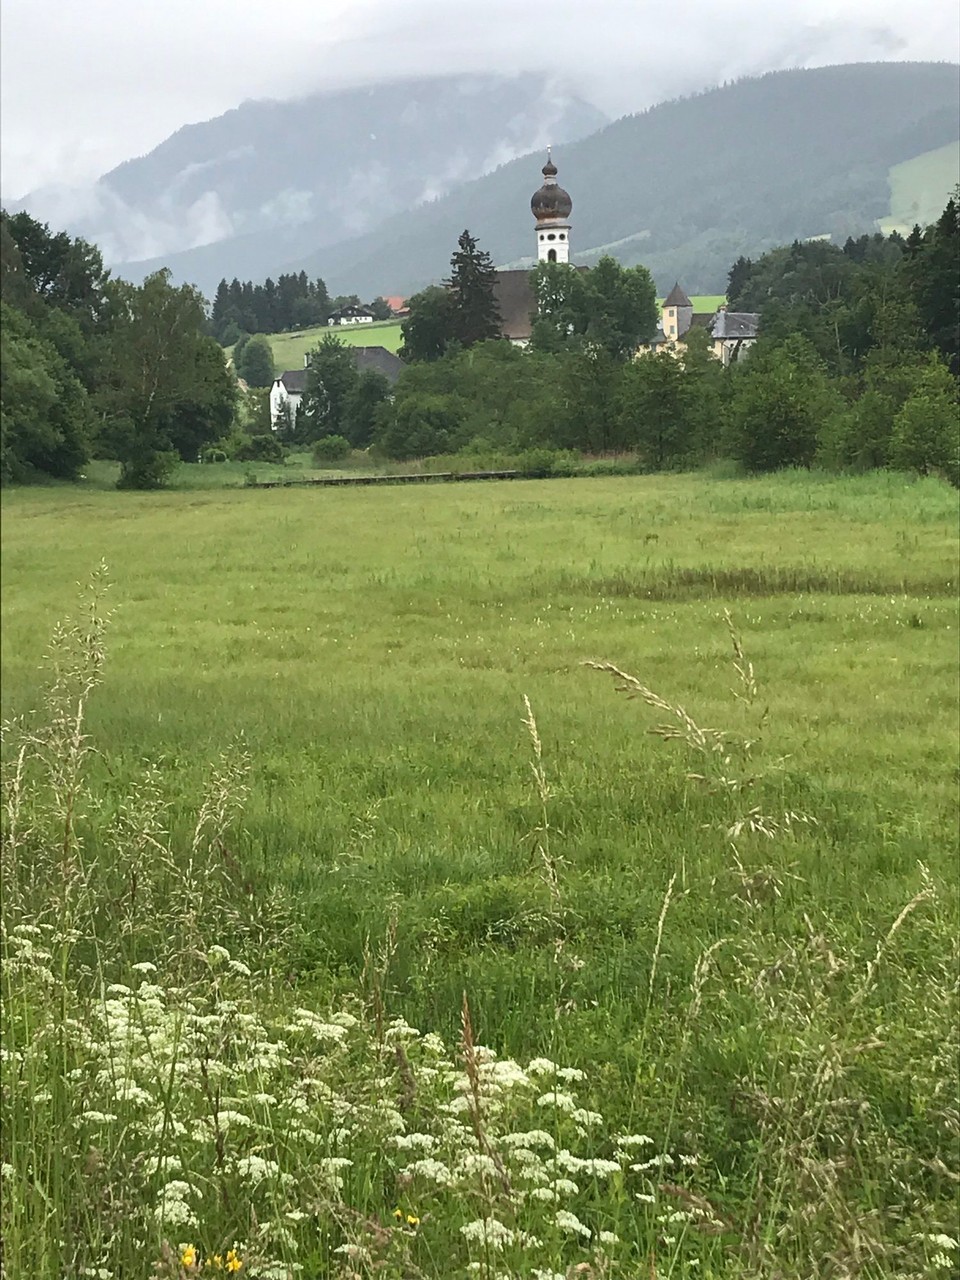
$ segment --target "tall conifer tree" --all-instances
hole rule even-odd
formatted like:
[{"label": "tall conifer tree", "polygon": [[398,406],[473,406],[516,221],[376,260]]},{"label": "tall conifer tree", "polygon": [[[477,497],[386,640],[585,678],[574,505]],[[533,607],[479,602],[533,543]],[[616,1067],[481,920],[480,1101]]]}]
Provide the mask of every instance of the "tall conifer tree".
[{"label": "tall conifer tree", "polygon": [[465,229],[458,241],[458,248],[451,258],[451,276],[447,283],[455,300],[453,336],[466,348],[480,341],[500,337],[502,330],[502,321],[495,295],[496,271],[489,253],[478,248],[476,239]]}]

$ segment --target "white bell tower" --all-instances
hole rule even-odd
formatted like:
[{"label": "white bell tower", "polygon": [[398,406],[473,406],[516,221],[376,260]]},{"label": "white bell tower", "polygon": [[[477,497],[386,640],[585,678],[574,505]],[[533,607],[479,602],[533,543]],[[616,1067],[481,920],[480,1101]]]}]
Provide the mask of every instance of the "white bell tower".
[{"label": "white bell tower", "polygon": [[557,183],[557,167],[553,164],[549,147],[547,161],[542,170],[544,183],[531,199],[531,209],[536,220],[537,254],[538,261],[568,263],[570,259],[570,224],[569,219],[572,208],[571,196]]}]

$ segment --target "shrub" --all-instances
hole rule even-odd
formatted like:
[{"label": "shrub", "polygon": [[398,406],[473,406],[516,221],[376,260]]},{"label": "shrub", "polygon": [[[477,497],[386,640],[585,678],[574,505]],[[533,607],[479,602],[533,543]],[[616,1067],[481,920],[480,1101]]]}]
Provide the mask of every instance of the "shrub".
[{"label": "shrub", "polygon": [[146,490],[164,488],[179,462],[179,456],[173,451],[146,451],[140,456],[122,462],[120,475],[117,481],[117,489],[131,489]]},{"label": "shrub", "polygon": [[517,469],[527,476],[536,477],[544,477],[552,475],[572,475],[575,469],[574,455],[561,450],[555,450],[547,448],[533,448],[521,453],[517,459]]},{"label": "shrub", "polygon": [[339,435],[329,435],[321,438],[315,442],[313,449],[313,460],[315,464],[322,465],[343,460],[351,453],[351,446],[348,440]]},{"label": "shrub", "polygon": [[215,447],[205,450],[202,456],[203,463],[222,463],[227,461],[227,455],[224,449]]},{"label": "shrub", "polygon": [[235,455],[239,461],[253,461],[282,463],[284,459],[284,451],[282,446],[275,436],[271,434],[264,434],[251,436]]}]

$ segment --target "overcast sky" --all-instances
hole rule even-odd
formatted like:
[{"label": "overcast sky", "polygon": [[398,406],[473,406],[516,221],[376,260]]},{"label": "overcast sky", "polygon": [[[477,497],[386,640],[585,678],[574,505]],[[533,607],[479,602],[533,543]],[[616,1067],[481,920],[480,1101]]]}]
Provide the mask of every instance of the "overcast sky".
[{"label": "overcast sky", "polygon": [[413,75],[475,70],[552,69],[613,116],[740,75],[787,67],[864,60],[934,59],[956,61],[960,55],[960,22],[956,0],[676,0],[488,0],[473,5],[437,0],[108,0],[0,0],[0,191],[13,199],[42,184],[88,182],[122,160],[145,153],[184,123],[209,119],[248,98],[291,97],[311,91]]}]

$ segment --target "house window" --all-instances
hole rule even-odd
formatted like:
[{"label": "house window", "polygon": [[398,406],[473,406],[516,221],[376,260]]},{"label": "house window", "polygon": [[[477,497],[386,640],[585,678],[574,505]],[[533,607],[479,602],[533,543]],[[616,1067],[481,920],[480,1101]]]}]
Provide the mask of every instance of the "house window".
[{"label": "house window", "polygon": [[553,262],[557,262],[557,254],[555,249],[551,248],[548,252],[548,261]]},{"label": "house window", "polygon": [[556,239],[556,235],[553,233],[549,233],[548,237],[547,237],[549,241],[553,241]]},{"label": "house window", "polygon": [[564,241],[565,239],[565,234],[560,232],[559,237],[558,237],[560,241]]}]

